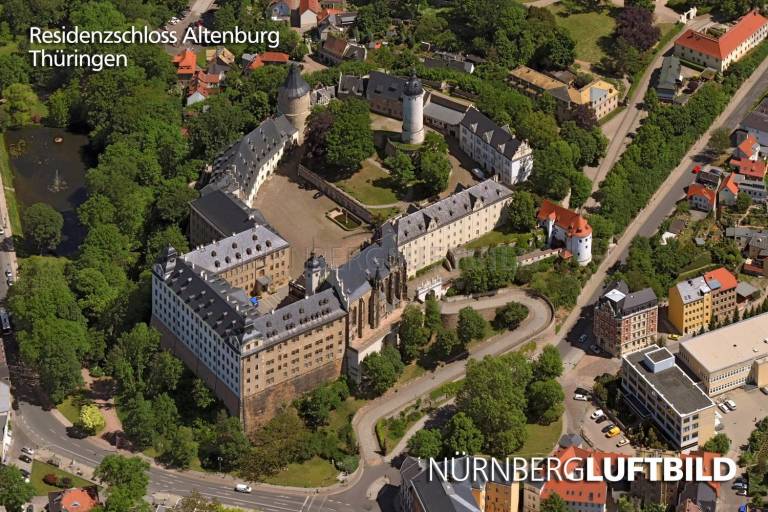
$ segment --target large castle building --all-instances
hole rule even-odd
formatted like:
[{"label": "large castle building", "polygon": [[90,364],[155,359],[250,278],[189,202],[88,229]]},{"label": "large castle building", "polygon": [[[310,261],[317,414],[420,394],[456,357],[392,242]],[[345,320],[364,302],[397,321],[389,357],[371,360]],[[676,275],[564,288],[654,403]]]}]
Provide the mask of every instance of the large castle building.
[{"label": "large castle building", "polygon": [[[279,236],[262,225],[183,255],[169,247],[153,266],[152,323],[161,333],[161,344],[183,360],[192,371],[209,385],[233,415],[240,417],[247,432],[251,432],[274,415],[282,405],[321,384],[342,375],[347,347],[378,331],[406,302],[406,263],[391,237],[383,237],[365,247],[344,265],[332,269],[320,256],[312,255],[305,264],[304,275],[290,289],[294,292],[276,309],[263,306],[252,294],[252,285],[258,286],[257,268],[268,271],[273,282],[282,279],[285,259],[279,256],[288,246]],[[236,261],[246,259],[246,255],[255,262],[239,275],[231,270]]]}]

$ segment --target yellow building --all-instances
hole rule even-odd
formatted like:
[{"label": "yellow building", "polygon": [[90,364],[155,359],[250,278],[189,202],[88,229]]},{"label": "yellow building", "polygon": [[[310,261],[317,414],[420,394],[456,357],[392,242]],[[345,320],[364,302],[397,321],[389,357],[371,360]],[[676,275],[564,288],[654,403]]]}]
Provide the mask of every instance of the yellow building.
[{"label": "yellow building", "polygon": [[696,332],[709,325],[712,315],[712,295],[711,290],[702,276],[678,283],[669,289],[669,302],[668,315],[670,323],[682,334],[686,334]]}]

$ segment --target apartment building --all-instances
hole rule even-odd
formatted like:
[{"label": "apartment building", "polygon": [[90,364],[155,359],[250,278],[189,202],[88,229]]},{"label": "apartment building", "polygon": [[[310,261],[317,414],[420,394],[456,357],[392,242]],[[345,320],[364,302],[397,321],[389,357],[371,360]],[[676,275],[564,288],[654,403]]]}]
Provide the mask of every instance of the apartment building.
[{"label": "apartment building", "polygon": [[594,112],[598,120],[618,108],[619,98],[619,91],[615,86],[601,79],[597,79],[579,88],[574,86],[572,82],[567,83],[548,75],[524,66],[520,66],[510,72],[508,76],[508,82],[522,92],[531,97],[538,97],[546,93],[555,98],[561,111],[565,112],[582,105],[587,106]]},{"label": "apartment building", "polygon": [[703,275],[705,282],[711,291],[712,299],[712,316],[717,323],[721,323],[732,318],[733,314],[736,310],[736,289],[738,285],[736,277],[724,267],[720,267]]},{"label": "apartment building", "polygon": [[209,169],[211,175],[209,185],[203,190],[204,194],[213,189],[220,189],[232,192],[248,206],[252,204],[261,185],[273,174],[286,151],[298,143],[299,133],[284,114],[264,121],[256,128],[218,155]]},{"label": "apartment building", "polygon": [[430,478],[427,461],[407,456],[400,467],[401,483],[397,499],[398,510],[402,512],[517,512],[519,508],[519,483],[513,479],[507,480],[498,479],[486,480],[481,473],[473,474],[464,474],[465,468],[473,466],[462,458],[453,462],[453,470],[447,470],[446,474],[453,473],[457,480],[442,481],[437,478]]},{"label": "apartment building", "polygon": [[712,295],[711,290],[702,276],[676,283],[677,284],[669,289],[669,298],[668,317],[671,324],[682,334],[694,333],[709,326],[712,313]]},{"label": "apartment building", "polygon": [[715,419],[715,405],[712,401],[675,362],[675,356],[665,347],[651,346],[623,357],[621,371],[621,388],[624,399],[643,419],[650,419],[676,449],[682,450],[694,448],[700,443],[704,443],[714,435]]},{"label": "apartment building", "polygon": [[701,66],[711,68],[722,73],[732,64],[740,59],[765,39],[768,34],[768,21],[757,10],[753,10],[741,18],[731,26],[726,28],[726,32],[718,36],[711,28],[706,32],[689,29],[676,40],[674,50],[675,56]]},{"label": "apartment building", "polygon": [[626,282],[620,281],[612,284],[600,298],[595,306],[593,318],[593,331],[597,345],[616,357],[622,357],[627,354],[642,349],[655,342],[657,334],[658,318],[658,300],[652,289],[647,288],[634,292],[630,292]]},{"label": "apartment building", "polygon": [[570,254],[563,254],[563,257],[573,257],[578,264],[583,266],[591,262],[591,252],[592,228],[584,217],[573,211],[567,209],[548,200],[543,200],[537,214],[537,221],[547,234],[547,246],[552,247],[562,247]]},{"label": "apartment building", "polygon": [[474,107],[469,107],[459,126],[459,144],[461,149],[484,169],[497,176],[501,182],[507,185],[512,185],[520,183],[528,179],[533,167],[533,151],[526,141],[521,141],[514,136],[508,126],[500,127]]},{"label": "apartment building", "polygon": [[405,257],[408,275],[413,276],[419,270],[443,259],[449,250],[467,243],[494,229],[502,221],[504,209],[511,200],[513,191],[491,179],[482,182],[387,224],[382,228],[386,231],[394,233],[398,249]]},{"label": "apartment building", "polygon": [[703,388],[709,396],[715,396],[748,384],[759,386],[768,386],[768,323],[768,313],[757,316],[714,330],[681,343],[678,357],[700,381]]}]

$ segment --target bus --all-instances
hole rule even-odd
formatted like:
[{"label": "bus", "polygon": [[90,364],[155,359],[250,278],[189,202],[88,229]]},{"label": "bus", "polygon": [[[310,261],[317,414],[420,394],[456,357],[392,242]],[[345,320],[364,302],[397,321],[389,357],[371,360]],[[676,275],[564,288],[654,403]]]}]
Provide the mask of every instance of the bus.
[{"label": "bus", "polygon": [[9,315],[5,308],[0,308],[0,328],[3,335],[11,334],[12,330]]}]

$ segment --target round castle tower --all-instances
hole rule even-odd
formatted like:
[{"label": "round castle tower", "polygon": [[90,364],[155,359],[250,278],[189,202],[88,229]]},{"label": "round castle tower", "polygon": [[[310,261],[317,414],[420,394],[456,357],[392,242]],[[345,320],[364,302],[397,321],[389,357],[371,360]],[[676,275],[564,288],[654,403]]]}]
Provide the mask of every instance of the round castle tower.
[{"label": "round castle tower", "polygon": [[304,140],[304,133],[308,116],[310,115],[310,87],[301,75],[299,67],[296,63],[290,66],[288,74],[285,81],[278,91],[278,96],[277,109],[279,114],[283,114],[298,131],[298,143],[302,144]]},{"label": "round castle tower", "polygon": [[424,91],[421,82],[414,73],[406,82],[403,89],[403,113],[402,136],[402,142],[410,144],[420,144],[424,141],[423,110],[423,101]]}]

